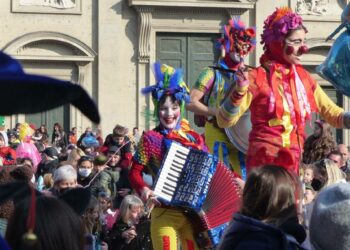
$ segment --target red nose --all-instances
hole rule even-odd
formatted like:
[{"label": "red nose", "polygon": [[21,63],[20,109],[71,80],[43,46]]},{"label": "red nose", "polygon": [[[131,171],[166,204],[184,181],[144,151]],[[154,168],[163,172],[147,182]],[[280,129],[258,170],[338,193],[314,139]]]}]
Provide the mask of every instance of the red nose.
[{"label": "red nose", "polygon": [[307,46],[304,45],[300,47],[298,51],[300,55],[308,53],[309,50]]}]

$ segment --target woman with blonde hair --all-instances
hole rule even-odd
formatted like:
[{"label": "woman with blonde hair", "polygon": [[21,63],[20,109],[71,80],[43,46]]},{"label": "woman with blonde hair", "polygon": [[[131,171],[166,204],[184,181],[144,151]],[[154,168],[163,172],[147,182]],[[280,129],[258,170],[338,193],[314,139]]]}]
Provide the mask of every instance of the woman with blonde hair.
[{"label": "woman with blonde hair", "polygon": [[85,154],[83,150],[79,148],[76,148],[72,149],[68,156],[67,161],[66,160],[65,164],[68,164],[72,166],[76,169],[77,169],[79,159],[83,156],[85,156]]},{"label": "woman with blonde hair", "polygon": [[318,161],[313,164],[314,168],[314,177],[312,181],[312,187],[317,191],[332,184],[342,182],[346,182],[346,175],[339,168],[336,163],[329,159],[324,159],[319,161]]},{"label": "woman with blonde hair", "polygon": [[141,241],[144,235],[138,235],[136,227],[139,223],[139,221],[143,214],[144,209],[144,205],[141,199],[134,195],[126,195],[121,204],[119,212],[119,216],[116,222],[110,232],[111,245],[111,249],[141,249],[142,245],[143,249],[148,249]]},{"label": "woman with blonde hair", "polygon": [[125,223],[129,224],[132,217],[131,215],[133,210],[135,209],[141,212],[143,209],[144,205],[141,199],[138,197],[134,195],[129,195],[125,196],[121,204],[120,209],[120,220],[121,220]]}]

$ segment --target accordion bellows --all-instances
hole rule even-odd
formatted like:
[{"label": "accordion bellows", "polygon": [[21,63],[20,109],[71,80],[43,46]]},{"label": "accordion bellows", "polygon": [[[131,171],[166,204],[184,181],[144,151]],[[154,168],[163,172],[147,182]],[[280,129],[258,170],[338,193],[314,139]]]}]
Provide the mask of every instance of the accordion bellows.
[{"label": "accordion bellows", "polygon": [[219,242],[225,228],[232,219],[234,213],[239,210],[241,201],[240,190],[233,173],[223,163],[218,161],[217,157],[200,150],[186,148],[174,142],[170,142],[170,145],[154,186],[154,191],[159,200],[168,205],[190,209],[197,215],[193,220],[196,221],[195,229],[198,234],[197,242],[200,247],[216,246]]}]

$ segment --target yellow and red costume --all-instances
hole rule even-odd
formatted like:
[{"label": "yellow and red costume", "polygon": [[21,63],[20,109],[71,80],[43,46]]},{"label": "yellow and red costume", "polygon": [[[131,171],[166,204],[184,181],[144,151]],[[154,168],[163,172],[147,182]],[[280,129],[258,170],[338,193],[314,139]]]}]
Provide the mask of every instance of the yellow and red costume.
[{"label": "yellow and red costume", "polygon": [[[237,87],[233,95],[221,107],[218,112],[217,119],[219,126],[224,127],[228,127],[233,126],[247,109],[250,109],[251,114],[252,130],[249,136],[249,145],[246,163],[248,172],[252,167],[256,167],[274,163],[283,165],[297,173],[299,165],[300,156],[302,152],[305,136],[304,132],[305,126],[306,111],[302,114],[296,110],[300,104],[296,94],[292,94],[296,92],[296,85],[291,84],[285,90],[281,84],[276,85],[278,93],[275,104],[276,106],[275,111],[269,112],[268,107],[273,89],[269,84],[266,71],[262,66],[249,72],[249,87],[245,89],[240,89]],[[309,74],[300,66],[296,66],[294,71],[289,74],[298,74],[308,94],[307,95],[310,107],[310,111],[319,112],[324,119],[333,126],[339,128],[343,127],[343,109],[336,106]],[[288,104],[287,96],[291,96],[293,111]],[[283,158],[286,154],[287,158]]]},{"label": "yellow and red costume", "polygon": [[[151,188],[143,181],[142,173],[146,172],[151,174],[155,180],[167,151],[165,140],[170,140],[178,142],[183,146],[200,150],[208,151],[203,138],[189,127],[188,121],[179,119],[179,120],[175,128],[167,130],[161,122],[155,129],[143,133],[140,139],[137,149],[133,158],[133,163],[129,173],[130,182],[133,188],[140,193],[146,187]],[[163,205],[153,208],[151,215],[151,236],[154,249],[165,250],[177,250],[179,240],[183,250],[195,250],[199,249],[195,241],[192,223],[185,214],[185,209],[181,207]],[[159,118],[158,110],[161,108],[160,101],[164,96],[173,96],[177,101],[184,112],[184,104],[189,101],[189,96],[188,89],[182,78],[182,72],[178,69],[176,70],[166,65],[161,65],[157,63],[154,68],[157,84],[143,89],[144,94],[152,93],[152,99],[155,106],[155,115]]]},{"label": "yellow and red costume", "polygon": [[[159,127],[146,132],[142,135],[136,152],[134,156],[132,168],[129,173],[129,178],[133,187],[140,193],[143,187],[147,186],[142,177],[142,172],[149,172],[155,180],[166,152],[166,149],[164,140],[166,139],[175,141],[186,147],[207,151],[203,138],[197,133],[189,128],[189,124],[187,120],[182,120],[179,130],[174,130],[169,133]],[[182,243],[182,248],[186,250],[193,250],[198,249],[195,241],[191,223],[184,213],[184,208],[167,206],[162,205],[153,209],[151,219],[151,230],[152,242],[155,249],[172,250],[178,250],[178,245],[177,240],[179,237]]]},{"label": "yellow and red costume", "polygon": [[217,113],[217,122],[220,127],[229,127],[234,125],[246,110],[250,108],[252,128],[249,137],[249,145],[246,162],[248,174],[251,168],[271,164],[281,165],[298,174],[300,158],[302,153],[305,136],[304,131],[306,122],[310,120],[312,112],[319,112],[323,119],[336,128],[344,127],[344,117],[348,115],[343,109],[334,104],[310,75],[301,65],[290,65],[283,60],[284,40],[290,30],[304,28],[301,18],[286,7],[275,11],[265,22],[263,38],[265,52],[261,59],[262,66],[250,71],[248,79],[237,83],[230,95],[221,106]]}]

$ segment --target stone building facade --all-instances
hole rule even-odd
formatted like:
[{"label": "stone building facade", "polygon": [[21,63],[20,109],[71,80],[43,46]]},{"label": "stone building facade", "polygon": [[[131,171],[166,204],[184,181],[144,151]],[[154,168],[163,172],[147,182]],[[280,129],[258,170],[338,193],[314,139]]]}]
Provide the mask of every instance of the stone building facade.
[{"label": "stone building facade", "polygon": [[[149,100],[140,95],[140,89],[154,82],[150,64],[158,60],[184,69],[186,81],[191,86],[202,67],[212,64],[216,59],[213,41],[219,36],[221,27],[230,18],[239,16],[248,26],[257,26],[257,33],[261,34],[264,19],[277,7],[290,6],[301,14],[309,31],[308,38],[310,54],[303,56],[303,64],[311,71],[324,60],[334,40],[326,43],[325,39],[340,23],[340,15],[347,2],[346,0],[220,0],[213,1],[207,0],[94,0],[10,0],[0,2],[0,47],[7,53],[20,60],[27,72],[43,74],[69,80],[81,85],[90,93],[97,103],[102,116],[101,127],[105,135],[111,131],[115,124],[119,123],[131,128],[137,126],[143,129],[153,125],[150,116],[152,106]],[[61,122],[66,130],[75,125],[80,133],[88,126],[94,125],[73,107],[68,105],[51,111],[33,115],[19,115],[6,118],[6,127],[13,127],[16,122],[30,121],[37,124],[44,123],[50,126],[57,121]],[[349,110],[349,100],[335,91],[331,85],[315,74],[318,81],[338,104]],[[247,64],[257,66],[262,50],[258,35],[258,45],[256,51],[247,59]],[[337,138],[349,144],[348,131],[337,131]]]}]

